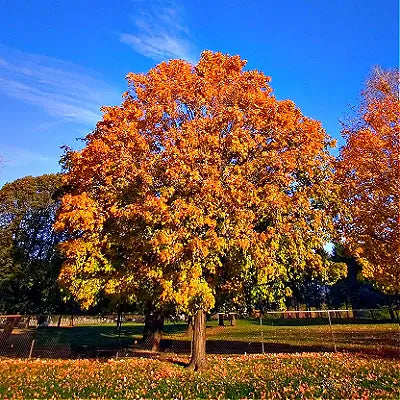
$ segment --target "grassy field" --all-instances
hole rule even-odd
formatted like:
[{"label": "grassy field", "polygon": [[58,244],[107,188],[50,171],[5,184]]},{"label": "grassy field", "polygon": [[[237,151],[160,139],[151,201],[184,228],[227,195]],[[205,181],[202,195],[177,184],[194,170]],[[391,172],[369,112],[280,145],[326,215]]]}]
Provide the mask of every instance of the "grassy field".
[{"label": "grassy field", "polygon": [[[208,352],[220,354],[229,354],[260,353],[264,342],[264,352],[333,351],[335,342],[337,350],[357,351],[377,355],[400,356],[400,332],[398,324],[385,323],[381,324],[334,324],[331,330],[329,325],[322,321],[309,321],[307,325],[297,325],[297,321],[278,322],[260,327],[258,320],[238,320],[236,326],[218,327],[216,320],[207,323]],[[140,344],[140,340],[143,328],[142,324],[126,323],[119,334],[115,330],[115,325],[110,324],[94,325],[84,325],[72,327],[38,329],[36,336],[36,348],[64,346],[77,347],[94,347],[102,349],[125,348],[135,348],[134,341],[138,342],[137,348]],[[184,353],[190,351],[190,336],[186,334],[186,325],[167,323],[165,327],[163,346],[164,350],[176,353]]]},{"label": "grassy field", "polygon": [[[120,333],[115,332],[115,324],[84,325],[56,328],[42,328],[30,333],[29,345],[35,336],[34,357],[50,357],[33,359],[0,358],[0,399],[56,399],[60,398],[121,399],[184,399],[199,398],[222,399],[307,399],[311,398],[334,399],[400,399],[400,359],[399,346],[400,332],[398,324],[385,323],[379,324],[334,324],[332,328],[324,321],[270,321],[261,328],[258,320],[238,320],[236,326],[218,327],[216,320],[207,323],[208,349],[210,366],[206,372],[194,373],[184,368],[189,359],[190,336],[186,334],[186,324],[166,323],[164,333],[163,352],[148,358],[143,357],[146,353],[140,352],[140,342],[143,324],[125,323]],[[131,350],[132,358],[113,358],[117,349],[122,353],[123,348]],[[337,348],[343,352],[333,353],[333,335]],[[262,340],[266,354],[249,354],[260,353]],[[79,357],[83,359],[59,359],[59,357],[72,358]],[[84,352],[73,353],[77,348]],[[94,360],[87,357],[102,357]]]},{"label": "grassy field", "polygon": [[5,399],[72,399],[77,398],[88,399],[137,399],[141,398],[156,399],[288,399],[308,399],[312,398],[333,399],[398,399],[400,395],[399,362],[394,360],[360,356],[356,354],[326,353],[301,353],[299,354],[276,354],[237,356],[231,357],[213,355],[209,357],[210,366],[207,371],[195,373],[184,368],[183,364],[189,360],[185,357],[176,357],[167,360],[147,359],[142,358],[99,360],[56,360],[40,359],[30,360],[0,359],[0,398]]}]

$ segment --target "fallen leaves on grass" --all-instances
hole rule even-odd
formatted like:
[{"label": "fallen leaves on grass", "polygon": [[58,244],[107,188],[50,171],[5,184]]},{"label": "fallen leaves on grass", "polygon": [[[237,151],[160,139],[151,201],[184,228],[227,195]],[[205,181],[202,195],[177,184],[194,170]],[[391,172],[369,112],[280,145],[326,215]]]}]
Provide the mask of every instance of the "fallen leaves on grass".
[{"label": "fallen leaves on grass", "polygon": [[354,354],[310,353],[301,354],[280,354],[252,355],[231,357],[209,356],[210,367],[207,371],[200,373],[189,371],[177,364],[189,361],[184,357],[173,357],[174,362],[142,358],[99,360],[49,360],[43,359],[27,360],[5,359],[0,360],[0,397],[6,399],[38,398],[43,399],[79,398],[88,399],[139,399],[143,398],[158,399],[190,399],[194,398],[217,399],[271,399],[334,398],[359,399],[377,398],[394,399],[399,397],[399,360],[369,358]]}]

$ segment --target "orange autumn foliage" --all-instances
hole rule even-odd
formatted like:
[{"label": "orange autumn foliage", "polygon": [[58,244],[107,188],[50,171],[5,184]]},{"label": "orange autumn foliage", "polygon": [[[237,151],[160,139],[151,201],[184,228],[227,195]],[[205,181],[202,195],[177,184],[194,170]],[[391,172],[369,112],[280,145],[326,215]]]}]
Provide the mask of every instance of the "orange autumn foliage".
[{"label": "orange autumn foliage", "polygon": [[399,70],[384,71],[376,69],[369,80],[363,94],[363,101],[359,110],[357,119],[352,121],[345,126],[343,132],[347,142],[341,151],[338,166],[337,180],[341,188],[341,196],[348,211],[342,215],[340,225],[345,243],[358,258],[363,267],[362,273],[366,278],[374,280],[386,293],[399,293],[400,289],[400,138]]},{"label": "orange autumn foliage", "polygon": [[66,259],[59,279],[86,307],[94,303],[99,293],[122,293],[135,297],[141,285],[149,284],[157,289],[160,303],[172,303],[189,313],[212,308],[215,301],[215,289],[223,272],[225,284],[239,290],[249,270],[268,296],[288,292],[287,282],[305,273],[326,277],[332,265],[317,253],[330,238],[333,228],[331,214],[337,205],[336,189],[331,179],[333,161],[327,150],[332,143],[319,122],[305,117],[291,100],[279,101],[273,96],[268,77],[258,71],[244,71],[246,62],[239,57],[205,51],[196,67],[182,60],[163,62],[145,74],[127,74],[129,88],[121,105],[103,108],[103,119],[86,139],[84,150],[66,153],[65,162],[65,183],[68,190],[58,216],[57,227],[75,232],[78,237],[63,244]]}]

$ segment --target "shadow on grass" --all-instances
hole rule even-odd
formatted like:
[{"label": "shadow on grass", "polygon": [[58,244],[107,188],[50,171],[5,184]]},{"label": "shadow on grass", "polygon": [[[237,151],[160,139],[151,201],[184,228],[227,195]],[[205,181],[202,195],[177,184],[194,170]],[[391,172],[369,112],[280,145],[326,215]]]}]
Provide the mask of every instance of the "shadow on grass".
[{"label": "shadow on grass", "polygon": [[[141,337],[143,329],[143,325],[126,324],[120,332],[116,332],[115,326],[96,326],[54,327],[40,328],[12,335],[6,343],[0,343],[0,355],[8,357],[28,357],[32,349],[32,357],[55,358],[99,358],[122,357],[161,357],[165,359],[171,354],[189,355],[191,351],[191,343],[189,337],[164,338],[161,342],[161,353],[152,353],[141,348]],[[222,337],[216,338],[211,337],[207,341],[207,354],[252,354],[269,353],[329,352],[335,351],[333,345],[329,337],[324,344],[324,337],[315,337],[315,341],[289,343],[293,338],[288,337],[287,343],[276,342],[266,337],[264,343],[254,338],[247,340],[226,340]],[[388,340],[384,336],[361,338],[356,334],[354,338],[339,334],[337,345],[339,351],[353,352],[400,359],[400,352],[396,347],[396,343]],[[182,335],[186,330],[187,324],[166,324],[164,331],[165,336]]]},{"label": "shadow on grass", "polygon": [[[74,359],[87,358],[135,357],[154,358],[162,357],[163,360],[169,354],[186,355],[190,355],[191,351],[191,342],[187,340],[163,339],[160,346],[160,352],[152,352],[147,350],[143,350],[140,342],[133,345],[126,346],[121,342],[113,346],[109,344],[107,346],[83,345],[72,345],[67,347],[59,346],[50,346],[36,347],[33,355],[34,357],[57,358],[70,358]],[[249,342],[239,341],[213,340],[207,340],[207,354],[231,355],[254,354],[269,353],[292,353],[315,352],[334,352],[334,348],[332,344],[313,345],[303,344],[293,344],[270,342],[263,343],[256,341]],[[400,351],[394,348],[376,347],[367,348],[354,346],[352,347],[345,347],[338,345],[336,350],[341,351],[383,357],[400,359]]]},{"label": "shadow on grass", "polygon": [[[41,347],[54,345],[68,345],[72,347],[79,346],[98,347],[103,348],[108,347],[115,348],[128,347],[141,339],[143,332],[143,325],[126,325],[118,332],[114,326],[86,326],[64,327],[59,328],[53,327],[38,328],[36,331],[36,346]],[[164,334],[171,335],[184,333],[186,329],[186,324],[166,324],[164,330]]]},{"label": "shadow on grass", "polygon": [[[328,316],[327,318],[304,318],[270,319],[263,319],[261,323],[265,326],[304,326],[325,325],[329,324]],[[366,319],[357,319],[351,318],[347,319],[332,318],[331,321],[332,325],[356,325],[362,323],[363,325],[374,324],[378,324],[397,323],[389,319],[380,320]],[[246,322],[255,325],[260,325],[260,319],[251,319]]]}]

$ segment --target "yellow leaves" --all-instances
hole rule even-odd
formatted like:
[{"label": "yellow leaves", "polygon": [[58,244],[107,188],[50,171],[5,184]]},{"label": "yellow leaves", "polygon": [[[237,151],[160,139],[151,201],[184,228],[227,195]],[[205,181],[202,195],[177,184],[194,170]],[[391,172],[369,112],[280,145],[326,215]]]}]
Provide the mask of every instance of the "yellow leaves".
[{"label": "yellow leaves", "polygon": [[202,277],[203,271],[200,264],[194,264],[188,261],[181,263],[181,269],[178,273],[174,275],[173,279],[163,279],[160,283],[162,287],[161,300],[166,303],[174,303],[181,311],[192,314],[200,308],[207,310],[211,309],[214,305],[215,300],[214,297],[213,290],[207,282]]},{"label": "yellow leaves", "polygon": [[111,277],[115,271],[109,260],[102,253],[101,248],[101,244],[95,235],[91,235],[89,241],[89,236],[76,239],[71,239],[60,246],[66,258],[62,266],[59,277],[59,281],[62,286],[66,287],[75,298],[80,301],[83,307],[87,308],[96,302],[98,293],[103,289],[107,281],[107,277]]},{"label": "yellow leaves", "polygon": [[104,293],[108,295],[116,295],[121,296],[121,294],[125,294],[127,298],[129,298],[130,303],[131,302],[137,299],[134,294],[137,290],[140,282],[136,281],[135,277],[129,276],[130,275],[124,276],[116,275],[116,276],[107,280],[104,285]]},{"label": "yellow leaves", "polygon": [[285,292],[285,296],[287,297],[291,297],[293,293],[292,289],[288,287],[286,287],[284,291]]}]

